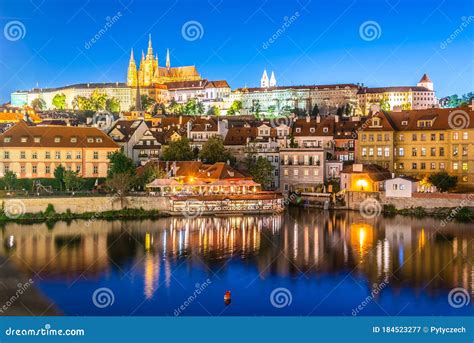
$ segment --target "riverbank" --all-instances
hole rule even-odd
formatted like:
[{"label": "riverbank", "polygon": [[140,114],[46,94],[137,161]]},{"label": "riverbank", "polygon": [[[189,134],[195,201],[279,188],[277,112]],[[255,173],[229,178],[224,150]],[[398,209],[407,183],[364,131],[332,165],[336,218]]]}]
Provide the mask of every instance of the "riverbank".
[{"label": "riverbank", "polygon": [[12,264],[6,257],[0,256],[0,316],[53,316],[62,314],[55,307],[53,302],[46,298],[36,287],[33,280],[22,273],[12,265]]}]

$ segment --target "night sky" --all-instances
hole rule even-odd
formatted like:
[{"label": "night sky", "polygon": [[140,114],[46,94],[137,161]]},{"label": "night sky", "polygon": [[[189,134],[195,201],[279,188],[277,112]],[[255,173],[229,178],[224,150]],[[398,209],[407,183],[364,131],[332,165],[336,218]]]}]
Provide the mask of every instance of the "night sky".
[{"label": "night sky", "polygon": [[[154,53],[158,53],[161,66],[165,64],[166,47],[171,49],[171,66],[196,65],[202,76],[209,79],[226,79],[233,88],[258,85],[263,69],[274,70],[279,85],[351,83],[363,83],[368,86],[391,86],[416,85],[423,73],[427,72],[434,83],[438,98],[455,93],[461,94],[474,90],[474,6],[471,0],[386,0],[324,1],[308,0],[288,1],[178,0],[174,1],[128,0],[61,1],[57,0],[1,0],[0,5],[0,104],[10,100],[10,92],[20,89],[29,89],[38,85],[44,88],[84,82],[125,82],[131,47],[138,59],[142,49],[146,51],[148,34],[152,34]],[[188,33],[183,28],[186,24],[192,26]],[[95,36],[100,38],[94,42],[90,40]],[[103,30],[107,22],[112,24]]]}]

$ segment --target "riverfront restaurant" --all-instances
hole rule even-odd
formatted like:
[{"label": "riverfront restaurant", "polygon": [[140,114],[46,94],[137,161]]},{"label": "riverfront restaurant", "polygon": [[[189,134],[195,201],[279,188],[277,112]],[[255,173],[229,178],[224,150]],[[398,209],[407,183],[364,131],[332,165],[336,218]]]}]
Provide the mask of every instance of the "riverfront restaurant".
[{"label": "riverfront restaurant", "polygon": [[155,162],[156,167],[166,172],[167,177],[157,179],[146,185],[146,189],[149,191],[150,195],[163,196],[185,196],[240,195],[254,194],[261,191],[261,185],[253,181],[251,176],[246,175],[241,172],[234,169],[225,163],[219,162],[212,165],[207,165],[197,161],[188,161],[186,162],[174,162],[170,163],[162,162]]},{"label": "riverfront restaurant", "polygon": [[227,164],[220,162],[210,165],[197,161],[187,162],[150,162],[166,173],[166,178],[157,178],[145,187],[151,196],[167,196],[170,201],[170,211],[175,212],[203,213],[231,212],[248,213],[263,212],[267,213],[281,212],[284,208],[282,194],[261,191],[261,185],[253,181],[251,177],[233,168]]}]

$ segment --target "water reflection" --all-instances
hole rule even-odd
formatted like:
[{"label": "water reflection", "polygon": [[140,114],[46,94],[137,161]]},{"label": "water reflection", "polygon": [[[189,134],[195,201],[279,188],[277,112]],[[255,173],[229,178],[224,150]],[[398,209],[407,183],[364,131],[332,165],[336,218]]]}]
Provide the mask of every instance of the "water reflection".
[{"label": "water reflection", "polygon": [[287,277],[303,276],[310,278],[333,273],[349,273],[367,279],[369,286],[387,279],[395,289],[408,286],[416,291],[434,294],[439,290],[463,287],[472,295],[474,280],[473,232],[469,225],[452,223],[441,230],[438,220],[432,219],[419,220],[405,217],[365,219],[355,212],[319,212],[296,209],[279,216],[206,217],[191,220],[183,218],[165,218],[160,220],[115,222],[98,221],[87,227],[84,222],[58,223],[51,229],[44,224],[27,225],[9,224],[2,229],[0,237],[0,254],[9,255],[16,265],[27,273],[43,279],[76,281],[80,278],[90,280],[117,272],[123,281],[135,274],[143,278],[143,297],[151,299],[159,287],[171,288],[174,268],[187,268],[190,274],[193,268],[209,269],[214,273],[225,273],[230,259],[255,267],[261,280],[272,276]]}]

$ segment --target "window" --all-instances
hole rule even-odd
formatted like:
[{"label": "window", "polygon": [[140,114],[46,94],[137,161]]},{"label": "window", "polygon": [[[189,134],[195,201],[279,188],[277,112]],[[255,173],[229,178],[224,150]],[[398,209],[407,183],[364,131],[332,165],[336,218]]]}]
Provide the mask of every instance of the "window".
[{"label": "window", "polygon": [[431,134],[431,141],[435,141],[436,139],[436,134]]},{"label": "window", "polygon": [[288,176],[289,174],[289,173],[288,169],[284,169],[284,176]]},{"label": "window", "polygon": [[33,174],[37,174],[37,167],[38,166],[34,165],[32,167],[32,172]]},{"label": "window", "polygon": [[8,165],[5,165],[4,168],[4,173],[6,173],[10,171],[10,169]]},{"label": "window", "polygon": [[96,151],[94,151],[93,154],[93,159],[97,160],[99,157],[99,153]]},{"label": "window", "polygon": [[439,156],[443,157],[444,155],[444,149],[445,148],[441,147],[439,149]]},{"label": "window", "polygon": [[423,161],[420,165],[420,169],[424,170],[425,168],[426,170],[426,163],[424,162]]},{"label": "window", "polygon": [[382,141],[382,134],[377,134],[377,141]]},{"label": "window", "polygon": [[367,139],[367,138],[366,134],[362,134],[362,138],[361,136],[362,139],[361,139],[364,143]]},{"label": "window", "polygon": [[88,143],[93,143],[94,141],[92,137],[88,137],[87,140]]},{"label": "window", "polygon": [[45,174],[50,174],[51,172],[51,168],[48,164],[46,167],[45,165]]},{"label": "window", "polygon": [[436,169],[436,163],[435,162],[431,162],[430,165],[430,169],[432,170]]},{"label": "window", "polygon": [[37,159],[38,155],[36,151],[32,152],[32,159]]},{"label": "window", "polygon": [[35,143],[39,143],[40,141],[40,137],[34,137],[34,141]]},{"label": "window", "polygon": [[372,157],[374,156],[374,149],[373,148],[369,148],[369,156]]},{"label": "window", "polygon": [[458,162],[453,162],[453,170],[457,171],[459,169],[459,165]]},{"label": "window", "polygon": [[468,148],[467,146],[463,146],[462,149],[462,156],[467,156],[468,154]]},{"label": "window", "polygon": [[309,170],[308,169],[304,169],[304,176],[309,176]]},{"label": "window", "polygon": [[404,148],[399,148],[399,156],[403,157],[404,155]]},{"label": "window", "polygon": [[81,152],[77,151],[79,152],[76,152],[76,159],[81,159]]},{"label": "window", "polygon": [[70,160],[71,158],[72,160],[72,152],[68,151],[66,154],[66,159]]},{"label": "window", "polygon": [[422,141],[426,141],[426,134],[421,134],[420,139]]},{"label": "window", "polygon": [[417,135],[416,134],[412,134],[412,141],[417,141]]},{"label": "window", "polygon": [[432,156],[436,156],[436,148],[434,147],[433,146],[430,150],[430,155]]},{"label": "window", "polygon": [[404,141],[404,134],[400,134],[399,137],[399,141]]},{"label": "window", "polygon": [[26,143],[27,141],[27,137],[21,137],[21,141],[22,143]]},{"label": "window", "polygon": [[468,132],[463,132],[462,137],[463,140],[468,140],[469,137]]},{"label": "window", "polygon": [[444,133],[440,133],[439,135],[439,139],[440,141],[444,141]]},{"label": "window", "polygon": [[445,168],[445,163],[444,162],[440,162],[439,164],[439,168],[440,170],[444,170]]},{"label": "window", "polygon": [[5,143],[10,143],[11,141],[11,137],[5,137],[4,140]]},{"label": "window", "polygon": [[21,165],[20,169],[20,173],[24,174],[26,171],[26,169],[24,165]]},{"label": "window", "polygon": [[93,166],[93,174],[98,174],[98,166]]},{"label": "window", "polygon": [[61,159],[61,152],[60,151],[56,151],[55,154],[55,158],[57,159]]},{"label": "window", "polygon": [[367,148],[362,148],[362,152],[361,153],[362,157],[366,157],[367,155]]},{"label": "window", "polygon": [[455,146],[453,148],[453,155],[454,157],[458,156],[458,148],[459,147]]},{"label": "window", "polygon": [[421,150],[421,156],[426,156],[426,148],[422,147]]},{"label": "window", "polygon": [[390,137],[389,134],[384,134],[384,140],[386,141],[390,141]]},{"label": "window", "polygon": [[77,141],[77,137],[71,137],[70,142],[72,143],[76,143]]},{"label": "window", "polygon": [[57,136],[57,137],[54,138],[54,142],[56,143],[60,143],[61,142],[61,138]]},{"label": "window", "polygon": [[377,148],[377,157],[382,157],[382,148]]},{"label": "window", "polygon": [[76,173],[80,173],[81,171],[81,165],[76,165]]},{"label": "window", "polygon": [[385,157],[389,157],[390,155],[390,151],[389,147],[385,147],[384,149],[384,153]]},{"label": "window", "polygon": [[313,172],[313,176],[319,176],[319,170],[318,169],[314,169]]},{"label": "window", "polygon": [[10,158],[10,154],[9,151],[4,151],[4,159],[9,159]]},{"label": "window", "polygon": [[46,151],[45,154],[45,159],[50,159],[51,157],[51,152],[50,151]]},{"label": "window", "polygon": [[412,148],[412,156],[415,157],[417,156],[417,148]]},{"label": "window", "polygon": [[20,154],[20,159],[25,159],[26,158],[26,154],[25,151],[21,151]]},{"label": "window", "polygon": [[296,176],[298,176],[299,172],[299,170],[298,169],[294,169],[293,171],[293,175]]},{"label": "window", "polygon": [[96,137],[96,142],[98,143],[102,143],[102,138],[98,137],[97,139]]},{"label": "window", "polygon": [[462,170],[463,172],[467,172],[468,170],[468,164],[467,162],[463,162],[462,165]]}]

